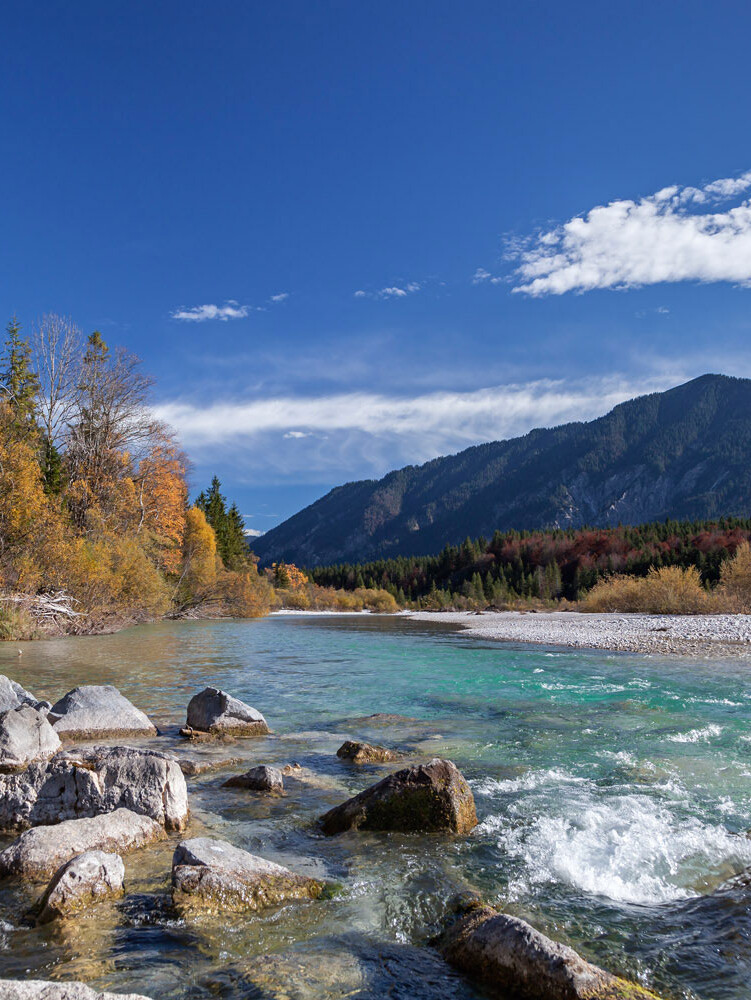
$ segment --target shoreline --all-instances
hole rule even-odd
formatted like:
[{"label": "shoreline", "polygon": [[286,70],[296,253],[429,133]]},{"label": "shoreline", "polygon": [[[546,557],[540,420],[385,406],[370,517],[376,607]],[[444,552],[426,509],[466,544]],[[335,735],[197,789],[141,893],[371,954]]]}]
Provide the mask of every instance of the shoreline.
[{"label": "shoreline", "polygon": [[663,615],[569,612],[510,612],[409,612],[405,617],[422,622],[438,622],[460,626],[474,637],[502,642],[539,644],[575,649],[594,649],[645,654],[696,656],[707,658],[751,659],[751,615]]}]

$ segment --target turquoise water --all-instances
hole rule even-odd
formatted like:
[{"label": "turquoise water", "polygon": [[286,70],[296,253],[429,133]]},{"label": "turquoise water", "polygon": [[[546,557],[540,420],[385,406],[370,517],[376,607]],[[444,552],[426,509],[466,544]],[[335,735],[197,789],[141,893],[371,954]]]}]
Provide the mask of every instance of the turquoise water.
[{"label": "turquoise water", "polygon": [[[249,622],[189,622],[141,627],[114,636],[28,644],[19,658],[14,647],[0,647],[0,670],[52,700],[76,684],[112,682],[152,717],[165,734],[149,744],[185,751],[175,735],[190,696],[208,683],[225,688],[263,711],[276,735],[217,748],[215,756],[242,756],[242,764],[188,781],[193,816],[190,834],[209,833],[342,886],[334,899],[226,921],[177,922],[167,908],[172,841],[125,858],[129,893],[124,904],[100,909],[71,928],[26,929],[19,917],[33,891],[9,884],[0,889],[0,975],[87,979],[94,985],[161,998],[281,997],[480,997],[483,993],[451,972],[428,946],[454,893],[471,888],[614,971],[637,978],[670,997],[746,1000],[751,969],[751,893],[736,876],[751,866],[751,725],[751,677],[747,664],[515,646],[475,640],[448,628],[377,616],[279,617]],[[335,748],[351,736],[402,747],[413,761],[446,755],[462,769],[474,790],[481,826],[466,839],[365,834],[323,839],[314,827],[317,815],[387,773],[379,768],[357,769],[336,759]],[[303,779],[287,779],[287,796],[273,801],[219,787],[228,775],[251,763],[288,763],[303,764]],[[378,723],[362,717],[390,712],[407,718]]]}]

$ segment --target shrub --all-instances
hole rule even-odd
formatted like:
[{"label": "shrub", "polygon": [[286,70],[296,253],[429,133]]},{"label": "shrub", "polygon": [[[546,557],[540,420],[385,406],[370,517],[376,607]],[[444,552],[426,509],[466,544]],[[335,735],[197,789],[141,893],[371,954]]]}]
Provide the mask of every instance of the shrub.
[{"label": "shrub", "polygon": [[653,614],[689,614],[706,613],[715,609],[711,597],[703,588],[698,570],[694,567],[685,568],[674,567],[652,568],[646,577],[615,576],[600,582],[590,591],[583,603],[583,610],[591,612],[631,612]]},{"label": "shrub", "polygon": [[34,622],[26,609],[5,604],[0,604],[0,641],[20,641],[34,639],[38,633]]},{"label": "shrub", "polygon": [[751,613],[751,546],[746,540],[737,549],[733,557],[724,561],[721,568],[720,584],[718,590],[720,596],[726,600],[728,605],[728,610],[735,610],[745,613]]}]

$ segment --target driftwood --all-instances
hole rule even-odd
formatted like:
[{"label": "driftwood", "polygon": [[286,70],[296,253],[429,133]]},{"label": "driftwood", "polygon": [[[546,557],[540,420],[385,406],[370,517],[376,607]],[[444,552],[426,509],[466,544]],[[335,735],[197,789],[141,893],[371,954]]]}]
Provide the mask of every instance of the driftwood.
[{"label": "driftwood", "polygon": [[0,594],[0,602],[10,603],[23,607],[39,624],[52,625],[61,627],[65,624],[70,624],[71,620],[82,617],[81,613],[75,610],[72,605],[81,603],[63,590],[51,593],[30,595],[26,594]]}]

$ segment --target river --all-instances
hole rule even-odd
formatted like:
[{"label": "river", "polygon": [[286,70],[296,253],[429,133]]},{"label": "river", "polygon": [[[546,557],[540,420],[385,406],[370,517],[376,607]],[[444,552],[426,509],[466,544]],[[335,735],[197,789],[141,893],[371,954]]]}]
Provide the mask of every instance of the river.
[{"label": "river", "polygon": [[[125,857],[128,895],[121,904],[104,904],[77,921],[32,929],[21,918],[35,894],[12,882],[0,886],[0,976],[84,980],[99,988],[142,993],[156,1000],[395,998],[477,998],[485,995],[445,966],[429,946],[453,894],[469,889],[573,946],[604,967],[644,982],[669,997],[747,1000],[751,975],[751,889],[731,880],[751,864],[751,726],[751,674],[744,663],[520,646],[476,640],[448,627],[379,616],[274,616],[263,620],[163,623],[103,637],[60,640],[0,647],[0,670],[51,701],[79,683],[112,683],[153,719],[165,735],[140,744],[187,752],[177,735],[189,697],[208,684],[221,687],[263,711],[275,736],[189,752],[242,757],[242,763],[188,780],[192,814],[189,835],[214,835],[306,874],[322,876],[341,885],[332,899],[249,915],[179,922],[169,910],[170,857],[177,838]],[[458,764],[473,788],[481,825],[466,839],[368,834],[323,838],[315,828],[315,817],[386,773],[382,768],[356,768],[335,758],[336,747],[352,736],[400,747],[416,762],[443,755]],[[286,779],[286,796],[273,799],[219,786],[226,777],[256,763],[291,763],[303,764],[305,780]],[[384,724],[362,719],[376,712],[407,717]]]}]

